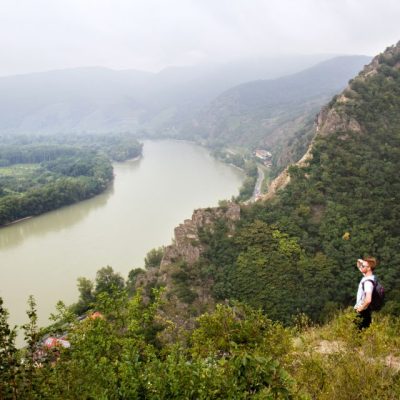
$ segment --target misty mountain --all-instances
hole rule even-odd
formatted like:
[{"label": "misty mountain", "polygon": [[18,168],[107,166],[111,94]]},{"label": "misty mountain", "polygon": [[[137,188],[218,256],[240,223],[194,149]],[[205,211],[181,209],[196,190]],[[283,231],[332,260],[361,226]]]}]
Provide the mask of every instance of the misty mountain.
[{"label": "misty mountain", "polygon": [[161,108],[172,105],[179,106],[185,103],[204,104],[231,87],[257,79],[272,79],[296,72],[329,58],[329,55],[312,55],[308,56],[286,56],[271,58],[241,60],[224,64],[210,64],[185,67],[169,67],[154,75],[153,79],[146,87],[146,92],[141,94],[141,99],[146,99],[146,103],[157,105]]},{"label": "misty mountain", "polygon": [[144,108],[134,97],[137,87],[148,79],[152,74],[136,71],[124,71],[118,72],[104,68],[79,68],[0,78],[0,129],[6,133],[48,133],[93,132],[115,130],[128,130],[135,126],[137,116]]},{"label": "misty mountain", "polygon": [[[340,56],[320,63],[312,67],[291,75],[271,80],[259,80],[243,84],[227,90],[211,102],[185,127],[182,131],[194,133],[198,139],[212,145],[225,144],[249,147],[262,146],[272,149],[279,145],[282,147],[285,140],[293,139],[297,136],[306,135],[312,127],[315,116],[323,104],[329,101],[332,95],[341,91],[346,85],[348,81],[362,69],[364,65],[370,61],[370,57],[362,56]],[[308,143],[302,147],[307,148]]]},{"label": "misty mountain", "polygon": [[171,67],[156,73],[131,70],[116,71],[105,68],[78,68],[0,78],[0,133],[94,133],[114,131],[125,131],[143,133],[144,128],[147,132],[162,134],[169,131],[177,124],[181,126],[211,100],[230,87],[249,81],[259,79],[269,79],[298,71],[329,57],[325,55],[315,55],[239,61],[224,64],[189,67]]}]

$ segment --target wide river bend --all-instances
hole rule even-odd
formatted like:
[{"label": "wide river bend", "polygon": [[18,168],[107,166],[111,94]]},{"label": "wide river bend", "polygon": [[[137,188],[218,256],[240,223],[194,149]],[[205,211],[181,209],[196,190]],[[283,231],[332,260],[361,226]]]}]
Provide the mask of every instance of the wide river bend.
[{"label": "wide river bend", "polygon": [[39,324],[45,324],[57,301],[61,300],[69,304],[77,300],[77,278],[81,276],[94,280],[97,269],[109,265],[125,277],[132,268],[143,267],[145,254],[152,248],[170,244],[174,227],[191,216],[195,208],[216,206],[221,199],[230,199],[232,195],[237,195],[244,178],[241,172],[214,159],[205,149],[187,141],[145,141],[142,159],[114,164],[115,181],[105,193],[83,202],[67,207],[0,229],[0,295],[10,313],[10,323],[21,325],[27,321],[25,312],[29,294],[35,295],[39,312]]}]

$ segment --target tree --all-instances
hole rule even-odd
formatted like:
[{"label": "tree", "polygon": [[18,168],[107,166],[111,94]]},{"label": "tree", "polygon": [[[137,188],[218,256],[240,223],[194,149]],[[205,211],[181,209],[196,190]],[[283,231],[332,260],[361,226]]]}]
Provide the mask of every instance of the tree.
[{"label": "tree", "polygon": [[76,314],[80,315],[84,313],[90,309],[93,305],[95,301],[94,285],[92,281],[84,277],[78,277],[78,285],[79,297],[78,302],[74,305],[73,309]]},{"label": "tree", "polygon": [[125,283],[123,278],[119,273],[115,273],[111,266],[107,266],[102,268],[98,271],[96,275],[95,286],[95,294],[97,297],[99,293],[105,292],[111,295],[116,291],[123,289],[125,287]]},{"label": "tree", "polygon": [[164,252],[164,248],[163,247],[159,247],[151,250],[148,252],[145,258],[145,268],[147,269],[156,267],[157,268],[159,267],[163,257]]},{"label": "tree", "polygon": [[0,296],[0,398],[4,398],[17,399],[17,380],[19,365],[17,354],[17,350],[15,346],[16,328],[11,329],[8,324],[8,312],[3,306],[3,301]]}]

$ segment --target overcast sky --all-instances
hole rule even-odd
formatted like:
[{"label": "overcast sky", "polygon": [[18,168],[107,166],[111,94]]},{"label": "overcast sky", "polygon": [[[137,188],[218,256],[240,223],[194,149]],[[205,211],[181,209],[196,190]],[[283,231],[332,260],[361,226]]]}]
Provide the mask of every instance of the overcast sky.
[{"label": "overcast sky", "polygon": [[190,65],[199,63],[218,62],[251,56],[265,57],[283,54],[315,54],[319,53],[375,55],[400,40],[400,0],[0,0],[0,76],[22,73],[82,66],[102,66],[117,69],[138,69],[156,71],[170,65]]}]

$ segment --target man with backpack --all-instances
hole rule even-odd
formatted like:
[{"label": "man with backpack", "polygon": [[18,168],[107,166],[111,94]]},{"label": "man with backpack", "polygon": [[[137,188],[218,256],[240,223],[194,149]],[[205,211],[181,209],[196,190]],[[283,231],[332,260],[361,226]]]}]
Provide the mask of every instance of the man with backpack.
[{"label": "man with backpack", "polygon": [[363,275],[358,287],[356,304],[354,308],[357,313],[356,324],[360,330],[367,328],[370,326],[372,319],[371,317],[372,311],[379,309],[381,307],[383,300],[383,287],[378,282],[374,274],[374,270],[377,264],[375,257],[366,257],[363,259],[357,259],[357,267]]}]

